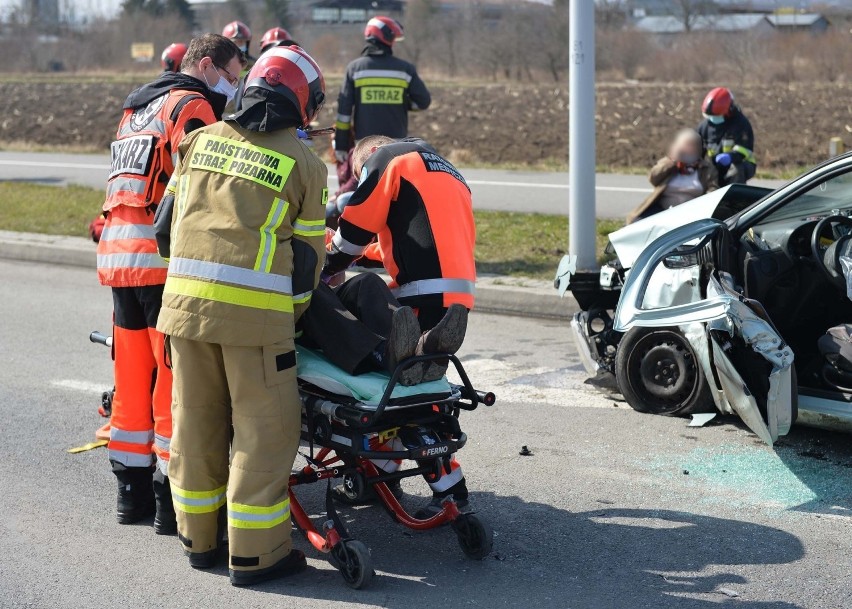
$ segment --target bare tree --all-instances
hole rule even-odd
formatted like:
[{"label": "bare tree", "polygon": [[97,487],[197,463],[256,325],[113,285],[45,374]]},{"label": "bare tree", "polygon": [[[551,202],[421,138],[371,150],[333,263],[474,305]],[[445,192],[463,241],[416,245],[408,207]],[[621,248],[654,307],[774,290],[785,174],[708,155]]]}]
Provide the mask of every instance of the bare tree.
[{"label": "bare tree", "polygon": [[675,0],[675,10],[681,21],[686,32],[691,32],[694,28],[696,24],[701,18],[716,12],[715,4],[710,0]]},{"label": "bare tree", "polygon": [[440,9],[437,0],[410,0],[406,5],[404,18],[405,22],[405,40],[404,51],[415,64],[419,64],[422,58],[428,51],[434,42],[435,28]]}]

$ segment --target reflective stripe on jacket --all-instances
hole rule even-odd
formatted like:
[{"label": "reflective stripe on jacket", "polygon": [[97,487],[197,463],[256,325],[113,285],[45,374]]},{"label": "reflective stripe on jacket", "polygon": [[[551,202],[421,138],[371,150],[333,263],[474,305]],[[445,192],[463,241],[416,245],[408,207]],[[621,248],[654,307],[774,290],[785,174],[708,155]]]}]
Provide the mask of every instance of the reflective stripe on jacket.
[{"label": "reflective stripe on jacket", "polygon": [[175,152],[185,135],[188,121],[210,124],[216,121],[210,102],[198,93],[175,89],[156,98],[144,106],[126,109],[117,131],[117,139],[111,144],[111,167],[103,209],[106,214],[104,234],[98,244],[97,257],[98,276],[101,283],[113,287],[135,287],[163,284],[166,279],[166,263],[158,254],[153,228],[154,215],[152,210],[161,199],[174,169]]},{"label": "reflective stripe on jacket", "polygon": [[454,303],[473,308],[476,273],[474,257],[475,227],[470,190],[458,170],[422,142],[402,142],[383,146],[368,159],[363,170],[364,179],[353,194],[340,219],[339,228],[332,241],[332,252],[329,256],[329,270],[341,270],[354,258],[364,255],[377,235],[381,260],[394,282],[392,286],[399,300],[405,305],[446,307]]},{"label": "reflective stripe on jacket", "polygon": [[102,284],[114,287],[137,287],[163,284],[166,279],[167,264],[159,255],[154,237],[153,220],[154,214],[147,208],[120,205],[111,210],[106,219],[102,235],[97,247],[97,266],[99,279]]},{"label": "reflective stripe on jacket", "polygon": [[220,122],[191,133],[180,147],[180,163],[165,198],[174,197],[170,241],[170,262],[157,329],[169,335],[231,346],[267,346],[293,337],[295,320],[306,307],[319,276],[324,248],[324,202],[327,196],[327,168],[297,137],[294,128],[266,133],[247,131],[233,123]]},{"label": "reflective stripe on jacket", "polygon": [[430,93],[419,76],[414,65],[390,54],[383,54],[367,50],[365,55],[351,62],[348,67],[338,98],[338,109],[335,146],[339,150],[348,150],[354,125],[355,137],[359,139],[372,135],[384,135],[394,138],[405,138],[408,133],[408,110],[427,109],[431,102]]},{"label": "reflective stripe on jacket", "polygon": [[174,155],[185,134],[185,126],[191,119],[197,119],[207,125],[216,121],[211,104],[197,92],[173,90],[138,108],[127,108],[117,130],[116,139],[111,145],[111,165],[107,188],[107,194],[103,209],[106,213],[118,205],[145,207],[159,202],[164,193],[166,185],[174,170]]}]

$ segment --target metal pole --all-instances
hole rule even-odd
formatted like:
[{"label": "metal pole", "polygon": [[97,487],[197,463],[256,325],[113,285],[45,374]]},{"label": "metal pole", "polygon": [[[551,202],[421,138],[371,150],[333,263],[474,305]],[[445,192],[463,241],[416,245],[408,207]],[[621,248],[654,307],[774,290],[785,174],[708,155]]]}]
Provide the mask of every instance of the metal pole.
[{"label": "metal pole", "polygon": [[592,271],[596,269],[596,224],[595,179],[596,159],[595,128],[595,4],[592,0],[570,0],[569,29],[570,60],[569,81],[569,253],[576,258],[576,271]]}]

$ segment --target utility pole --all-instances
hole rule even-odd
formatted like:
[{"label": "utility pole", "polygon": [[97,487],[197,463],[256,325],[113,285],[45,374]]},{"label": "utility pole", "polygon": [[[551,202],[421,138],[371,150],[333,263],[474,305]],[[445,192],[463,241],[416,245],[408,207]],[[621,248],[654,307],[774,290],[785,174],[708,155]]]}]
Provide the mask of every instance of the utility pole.
[{"label": "utility pole", "polygon": [[595,4],[592,0],[570,0],[569,29],[570,60],[569,79],[569,253],[574,258],[576,272],[596,270],[596,220],[595,181],[596,159],[595,126]]}]

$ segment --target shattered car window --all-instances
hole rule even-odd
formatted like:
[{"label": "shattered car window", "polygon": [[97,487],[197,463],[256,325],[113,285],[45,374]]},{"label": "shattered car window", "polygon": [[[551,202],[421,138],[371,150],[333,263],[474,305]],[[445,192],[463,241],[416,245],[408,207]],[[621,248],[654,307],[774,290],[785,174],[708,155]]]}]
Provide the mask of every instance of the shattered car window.
[{"label": "shattered car window", "polygon": [[787,203],[763,219],[761,224],[794,219],[801,219],[824,216],[841,211],[849,212],[852,208],[852,173],[845,173],[820,182]]}]

